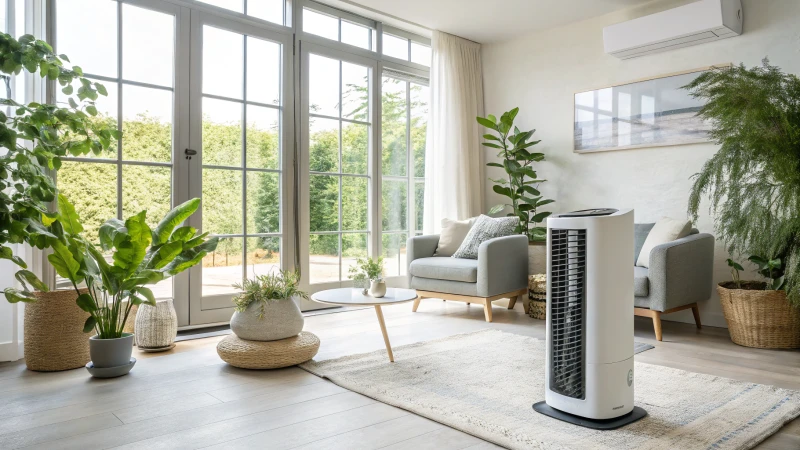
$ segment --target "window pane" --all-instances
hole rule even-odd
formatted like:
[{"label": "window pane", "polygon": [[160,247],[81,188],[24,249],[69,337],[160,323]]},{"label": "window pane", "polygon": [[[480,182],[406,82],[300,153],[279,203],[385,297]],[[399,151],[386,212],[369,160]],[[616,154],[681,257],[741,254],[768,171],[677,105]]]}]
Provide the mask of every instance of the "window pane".
[{"label": "window pane", "polygon": [[329,235],[316,235],[312,234],[309,238],[309,243],[310,283],[339,282],[339,236],[335,234]]},{"label": "window pane", "polygon": [[411,144],[413,152],[414,177],[424,177],[425,173],[425,159],[428,115],[429,87],[412,83],[410,84],[411,106],[411,124],[410,128],[411,136]]},{"label": "window pane", "polygon": [[347,44],[369,50],[372,39],[372,30],[367,27],[342,20],[341,23],[341,42]]},{"label": "window pane", "polygon": [[407,235],[404,233],[396,234],[382,234],[382,246],[384,261],[384,272],[386,277],[406,275],[406,243]]},{"label": "window pane", "polygon": [[424,193],[425,187],[424,182],[417,181],[415,184],[415,207],[416,211],[415,226],[415,231],[419,231],[423,230],[424,204]]},{"label": "window pane", "polygon": [[279,105],[281,98],[281,45],[276,43],[250,37],[247,37],[247,100],[267,104]]},{"label": "window pane", "polygon": [[243,72],[244,68],[243,41],[242,35],[208,26],[203,26],[203,93],[239,99],[243,98]]},{"label": "window pane", "polygon": [[366,122],[370,122],[369,109],[369,69],[363,66],[342,62],[342,117],[353,120],[357,120]]},{"label": "window pane", "polygon": [[264,275],[277,272],[280,268],[280,263],[281,239],[278,237],[254,237],[246,239],[247,249],[247,271],[248,277],[252,278],[258,275]]},{"label": "window pane", "polygon": [[309,118],[309,146],[310,170],[317,172],[338,172],[339,168],[339,120],[316,118]]},{"label": "window pane", "polygon": [[339,117],[339,61],[312,54],[309,62],[310,66],[309,71],[309,111],[316,114]]},{"label": "window pane", "polygon": [[117,217],[117,168],[115,164],[102,164],[65,161],[58,172],[58,188],[76,208],[84,227],[83,235],[95,244],[99,244],[98,233],[99,228],[105,221]]},{"label": "window pane", "polygon": [[342,136],[342,173],[353,174],[368,174],[369,126],[365,125],[348,123],[343,123]]},{"label": "window pane", "polygon": [[175,39],[174,34],[175,23],[174,16],[150,10],[123,4],[122,9],[123,29],[122,33],[123,57],[123,78],[135,81],[165,86],[173,86],[174,48]]},{"label": "window pane", "polygon": [[368,230],[368,179],[364,177],[342,177],[342,230]]},{"label": "window pane", "polygon": [[283,25],[284,7],[285,0],[252,0],[248,2],[247,9],[247,15],[268,21]]},{"label": "window pane", "polygon": [[202,296],[226,294],[232,293],[236,291],[232,284],[241,282],[243,277],[242,265],[243,259],[243,238],[239,237],[235,238],[225,238],[219,239],[216,250],[203,258],[202,283]]},{"label": "window pane", "polygon": [[416,63],[421,64],[429,67],[431,64],[432,53],[431,52],[431,47],[411,41],[411,56],[410,61]]},{"label": "window pane", "polygon": [[147,224],[153,229],[171,209],[171,167],[160,167],[129,165],[122,165],[122,196],[123,218],[128,218],[146,209]]},{"label": "window pane", "polygon": [[406,114],[406,87],[407,83],[390,77],[383,77],[382,108],[382,169],[384,175],[405,176],[407,167]]},{"label": "window pane", "polygon": [[278,169],[280,160],[279,153],[280,148],[279,131],[279,110],[251,105],[247,105],[247,128],[246,132],[247,146],[247,166],[251,168],[261,168]]},{"label": "window pane", "polygon": [[[98,95],[95,105],[98,111],[98,115],[94,120],[106,122],[107,125],[116,128],[117,124],[118,110],[118,84],[114,82],[103,81],[100,84],[104,85],[108,92],[108,96]],[[117,143],[113,141],[109,148],[98,155],[91,153],[81,156],[89,158],[117,159]],[[63,94],[60,84],[56,90],[56,101],[66,108],[68,102],[68,98],[72,97],[77,101],[76,94],[70,96]],[[81,84],[77,79],[72,84],[74,93],[76,93]]]},{"label": "window pane", "polygon": [[208,232],[212,234],[243,234],[242,213],[242,175],[240,171],[215,169],[203,169],[202,180],[202,209],[203,232]]},{"label": "window pane", "polygon": [[202,162],[206,165],[241,166],[241,134],[242,103],[207,98],[203,98]]},{"label": "window pane", "polygon": [[339,231],[339,180],[337,176],[317,175],[310,175],[310,182],[309,190],[310,200],[310,232],[327,231]]},{"label": "window pane", "polygon": [[386,33],[383,33],[383,54],[389,56],[405,60],[409,60],[408,40],[403,38],[396,37]]},{"label": "window pane", "polygon": [[[245,0],[198,0],[200,2],[216,6],[236,12],[243,13],[244,9],[243,4]],[[264,0],[256,0],[259,1],[266,1]]]},{"label": "window pane", "polygon": [[105,0],[72,0],[56,2],[57,53],[66,54],[72,63],[81,67],[85,73],[113,77],[117,77],[117,2]]},{"label": "window pane", "polygon": [[258,172],[247,172],[247,233],[251,234],[280,232],[280,175],[276,173]]},{"label": "window pane", "polygon": [[390,180],[384,179],[382,182],[382,190],[383,230],[388,231],[407,230],[407,204],[408,182],[405,180]]},{"label": "window pane", "polygon": [[123,159],[141,161],[168,162],[172,161],[172,112],[173,100],[171,91],[128,85],[123,85]]},{"label": "window pane", "polygon": [[303,31],[309,33],[314,34],[329,39],[338,41],[339,39],[338,19],[307,9],[303,9]]},{"label": "window pane", "polygon": [[342,235],[342,278],[347,279],[353,279],[349,274],[349,269],[357,264],[356,260],[359,258],[363,258],[368,256],[368,233],[347,233]]}]

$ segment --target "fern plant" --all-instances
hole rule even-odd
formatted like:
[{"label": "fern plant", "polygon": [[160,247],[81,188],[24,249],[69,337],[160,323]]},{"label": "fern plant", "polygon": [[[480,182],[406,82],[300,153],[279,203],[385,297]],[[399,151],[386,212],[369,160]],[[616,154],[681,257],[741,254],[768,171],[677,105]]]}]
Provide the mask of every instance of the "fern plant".
[{"label": "fern plant", "polygon": [[721,147],[695,176],[689,199],[688,211],[696,220],[702,199],[709,198],[717,236],[727,243],[730,254],[757,255],[766,261],[781,261],[784,272],[782,286],[793,305],[800,306],[800,79],[794,75],[784,73],[764,59],[761,66],[748,68],[743,65],[713,69],[704,73],[685,87],[693,97],[706,101],[698,114],[713,125],[709,135]]},{"label": "fern plant", "polygon": [[252,279],[245,279],[243,283],[235,283],[233,286],[242,292],[233,299],[236,311],[242,313],[246,311],[252,304],[260,305],[258,313],[259,320],[264,317],[266,305],[270,302],[286,299],[290,299],[295,296],[308,299],[308,294],[299,289],[300,274],[296,271],[281,271],[278,273],[269,273],[265,275],[259,275]]}]

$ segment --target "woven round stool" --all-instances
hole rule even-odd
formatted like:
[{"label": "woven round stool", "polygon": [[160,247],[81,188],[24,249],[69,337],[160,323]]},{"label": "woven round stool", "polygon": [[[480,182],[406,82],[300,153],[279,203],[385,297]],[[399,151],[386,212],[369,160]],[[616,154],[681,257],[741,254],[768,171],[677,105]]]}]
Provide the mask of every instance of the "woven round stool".
[{"label": "woven round stool", "polygon": [[312,333],[304,331],[297,336],[275,341],[254,341],[244,340],[232,334],[220,341],[217,347],[217,352],[222,360],[235,367],[249,369],[276,369],[296,365],[309,360],[315,356],[320,346],[320,339]]}]

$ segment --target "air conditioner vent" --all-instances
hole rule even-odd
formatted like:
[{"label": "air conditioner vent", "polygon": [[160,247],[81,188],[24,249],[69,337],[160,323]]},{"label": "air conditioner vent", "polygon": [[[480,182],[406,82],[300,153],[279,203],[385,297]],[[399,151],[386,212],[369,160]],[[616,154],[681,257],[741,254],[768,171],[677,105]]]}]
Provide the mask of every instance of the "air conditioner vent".
[{"label": "air conditioner vent", "polygon": [[584,330],[586,305],[584,291],[586,267],[586,230],[551,229],[550,243],[551,247],[550,294],[549,317],[552,339],[550,386],[551,390],[562,395],[579,399],[585,399],[585,339]]}]

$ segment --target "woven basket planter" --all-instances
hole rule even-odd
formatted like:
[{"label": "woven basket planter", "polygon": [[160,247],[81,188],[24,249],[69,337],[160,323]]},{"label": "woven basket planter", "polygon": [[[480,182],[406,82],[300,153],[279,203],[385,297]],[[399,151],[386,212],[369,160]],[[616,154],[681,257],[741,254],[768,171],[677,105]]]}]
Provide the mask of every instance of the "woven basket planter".
[{"label": "woven basket planter", "polygon": [[546,274],[535,274],[528,277],[528,294],[530,305],[528,314],[531,318],[542,320],[546,319],[546,285],[547,283]]},{"label": "woven basket planter", "polygon": [[[24,316],[24,351],[27,368],[36,371],[61,371],[82,367],[90,361],[89,348],[89,339],[94,333],[83,333],[83,325],[90,315],[78,307],[76,303],[77,296],[74,289],[48,292],[36,292],[37,301],[26,304]],[[86,293],[85,289],[80,292]]]},{"label": "woven basket planter", "polygon": [[739,345],[757,348],[788,349],[800,348],[800,308],[795,308],[790,305],[784,291],[763,290],[764,283],[750,282],[743,282],[749,289],[736,289],[733,282],[720,283],[717,287],[725,318],[728,325],[732,341]]},{"label": "woven basket planter", "polygon": [[140,305],[135,318],[135,336],[137,346],[141,349],[167,349],[174,343],[177,333],[177,318],[172,299],[158,300],[155,307],[144,304]]}]

